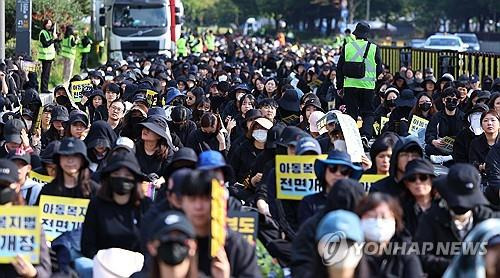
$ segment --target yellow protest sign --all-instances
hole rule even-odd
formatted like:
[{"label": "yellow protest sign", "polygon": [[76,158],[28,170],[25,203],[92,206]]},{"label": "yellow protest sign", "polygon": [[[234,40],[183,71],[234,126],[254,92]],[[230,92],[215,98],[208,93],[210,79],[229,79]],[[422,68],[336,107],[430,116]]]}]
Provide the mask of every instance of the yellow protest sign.
[{"label": "yellow protest sign", "polygon": [[66,231],[71,231],[80,228],[84,221],[89,201],[88,199],[82,199],[62,197],[42,195],[40,199],[40,203],[39,208],[42,221],[42,226],[48,241],[52,241],[53,240]]},{"label": "yellow protest sign", "polygon": [[211,207],[210,248],[210,253],[211,257],[215,257],[220,249],[224,247],[225,243],[226,231],[226,222],[227,206],[226,195],[224,187],[221,183],[214,179],[213,178],[211,186]]},{"label": "yellow protest sign", "polygon": [[412,118],[409,129],[408,133],[416,136],[420,136],[418,135],[422,132],[426,133],[425,132],[426,128],[429,122],[429,121],[423,118],[413,115]]},{"label": "yellow protest sign", "polygon": [[33,264],[39,264],[41,237],[41,224],[39,211],[39,207],[17,206],[9,206],[11,207],[0,206],[1,213],[0,220],[0,264],[10,264],[18,254],[20,255]]},{"label": "yellow protest sign", "polygon": [[70,87],[70,93],[72,100],[76,103],[82,102],[81,101],[84,94],[93,90],[93,86],[92,85],[91,80],[87,79],[88,80],[76,81],[71,82]]},{"label": "yellow protest sign", "polygon": [[157,102],[157,97],[156,97],[158,93],[154,91],[150,90],[146,90],[146,99],[149,105],[152,106],[156,106]]},{"label": "yellow protest sign", "polygon": [[31,172],[30,170],[29,176],[31,179],[39,183],[44,184],[51,183],[54,178],[54,177],[46,175],[43,175],[36,172],[32,170]]},{"label": "yellow protest sign", "polygon": [[228,211],[227,223],[228,227],[234,231],[238,232],[254,247],[256,242],[257,237],[258,225],[258,213],[254,211]]},{"label": "yellow protest sign", "polygon": [[314,171],[314,163],[316,159],[322,159],[326,158],[326,155],[306,155],[302,156],[286,155],[276,155],[276,190],[278,199],[300,200],[305,196],[322,191]]},{"label": "yellow protest sign", "polygon": [[363,174],[359,181],[363,186],[365,190],[365,192],[369,192],[371,185],[376,182],[388,176],[385,175],[369,174]]},{"label": "yellow protest sign", "polygon": [[380,130],[382,130],[384,126],[389,120],[389,118],[387,117],[381,117],[380,122]]}]

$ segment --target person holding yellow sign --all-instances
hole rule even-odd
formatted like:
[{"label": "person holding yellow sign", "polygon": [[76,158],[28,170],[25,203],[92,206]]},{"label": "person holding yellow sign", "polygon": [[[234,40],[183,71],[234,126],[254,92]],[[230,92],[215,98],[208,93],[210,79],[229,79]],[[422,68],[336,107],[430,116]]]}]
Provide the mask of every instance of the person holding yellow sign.
[{"label": "person holding yellow sign", "polygon": [[[39,251],[38,264],[32,264],[28,259],[23,256],[19,255],[13,258],[7,258],[10,263],[3,263],[5,258],[0,257],[0,276],[5,277],[41,277],[46,278],[51,277],[52,269],[50,257],[44,234],[40,230],[40,235],[38,243],[40,245],[38,251]],[[24,206],[24,201],[18,181],[18,167],[11,161],[4,159],[0,159],[0,211],[4,211],[10,208],[20,206]],[[14,246],[0,246],[0,254],[11,253],[16,250],[3,249],[12,247]],[[26,243],[19,241],[23,249],[35,249],[35,242],[28,246],[24,246]],[[0,228],[0,234],[11,237],[10,235],[2,233],[7,229]],[[17,236],[13,237],[17,240]],[[21,253],[21,249],[18,251]]]},{"label": "person holding yellow sign", "polygon": [[8,158],[15,163],[18,168],[18,172],[19,176],[17,181],[21,188],[21,192],[23,197],[27,203],[27,205],[34,205],[42,189],[42,184],[39,183],[28,177],[28,175],[32,169],[31,166],[31,156],[20,147],[13,152],[9,154]]}]

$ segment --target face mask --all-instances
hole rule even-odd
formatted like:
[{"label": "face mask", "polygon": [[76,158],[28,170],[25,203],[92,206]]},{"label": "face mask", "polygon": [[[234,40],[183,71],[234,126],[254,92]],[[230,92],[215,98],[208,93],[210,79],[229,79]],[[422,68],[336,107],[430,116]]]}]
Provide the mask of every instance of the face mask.
[{"label": "face mask", "polygon": [[267,131],[265,130],[254,130],[252,134],[252,137],[259,142],[264,143],[262,142],[266,142],[267,136]]},{"label": "face mask", "polygon": [[387,241],[391,239],[395,233],[395,229],[396,225],[395,219],[367,218],[369,219],[361,219],[361,226],[364,233],[365,238],[370,241],[377,242],[382,242]]},{"label": "face mask", "polygon": [[6,187],[1,190],[0,191],[0,205],[4,205],[12,201],[15,192],[12,188],[8,187]]},{"label": "face mask", "polygon": [[391,108],[396,106],[396,104],[395,99],[390,99],[389,101],[387,98],[384,102],[387,107]]},{"label": "face mask", "polygon": [[340,151],[347,152],[347,148],[345,140],[335,140],[333,141],[334,149]]},{"label": "face mask", "polygon": [[470,128],[470,130],[477,136],[482,134],[483,132],[480,121],[481,113],[474,113],[469,116]]},{"label": "face mask", "polygon": [[158,253],[158,257],[168,265],[173,266],[180,264],[188,255],[188,247],[178,242],[164,242],[159,246],[157,251]]},{"label": "face mask", "polygon": [[431,103],[426,102],[424,103],[419,105],[420,109],[425,112],[429,111],[432,105],[431,104]]},{"label": "face mask", "polygon": [[56,103],[60,105],[65,106],[69,104],[70,102],[69,98],[66,96],[63,95],[61,96],[56,97]]},{"label": "face mask", "polygon": [[456,109],[458,105],[458,100],[454,100],[446,102],[446,109],[450,111],[452,111]]},{"label": "face mask", "polygon": [[109,180],[109,184],[110,184],[113,191],[114,192],[119,195],[125,195],[131,192],[132,190],[135,186],[135,181],[132,179],[125,178],[121,177],[110,177]]},{"label": "face mask", "polygon": [[218,81],[220,82],[224,82],[228,80],[226,79],[228,79],[226,75],[222,75],[218,77]]}]

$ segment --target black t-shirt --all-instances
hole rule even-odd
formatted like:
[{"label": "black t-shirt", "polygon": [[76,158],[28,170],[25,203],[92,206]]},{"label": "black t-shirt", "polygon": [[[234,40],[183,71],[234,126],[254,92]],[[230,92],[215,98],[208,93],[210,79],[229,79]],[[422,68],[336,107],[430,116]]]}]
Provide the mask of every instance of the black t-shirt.
[{"label": "black t-shirt", "polygon": [[136,157],[143,173],[148,174],[155,173],[159,176],[163,176],[165,172],[167,165],[171,162],[173,155],[173,151],[169,148],[167,158],[163,160],[159,159],[154,155],[148,155],[140,144],[136,144]]},{"label": "black t-shirt", "polygon": [[[77,198],[90,199],[84,195],[80,187],[76,186],[72,188],[68,188],[63,185],[59,185],[54,181],[45,185],[44,185],[39,195],[36,205],[38,205],[40,201],[40,197],[43,195],[57,196],[64,197],[73,198]],[[99,185],[90,179],[90,186],[91,188],[90,197],[94,196],[98,189]]]}]

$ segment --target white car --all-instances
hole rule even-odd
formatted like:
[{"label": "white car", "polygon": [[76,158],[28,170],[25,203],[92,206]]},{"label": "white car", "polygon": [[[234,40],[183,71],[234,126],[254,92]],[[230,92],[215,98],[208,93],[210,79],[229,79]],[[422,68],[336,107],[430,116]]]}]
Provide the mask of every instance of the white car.
[{"label": "white car", "polygon": [[468,49],[468,45],[464,43],[458,36],[452,35],[440,35],[436,34],[429,37],[424,43],[423,48],[427,49],[446,50],[453,50],[463,52]]},{"label": "white car", "polygon": [[456,36],[460,37],[462,41],[468,45],[468,50],[475,51],[480,51],[480,44],[476,34],[472,33],[455,33]]}]

